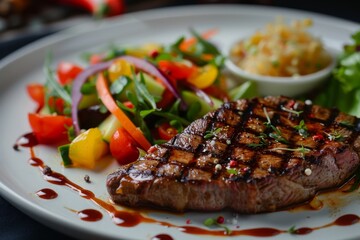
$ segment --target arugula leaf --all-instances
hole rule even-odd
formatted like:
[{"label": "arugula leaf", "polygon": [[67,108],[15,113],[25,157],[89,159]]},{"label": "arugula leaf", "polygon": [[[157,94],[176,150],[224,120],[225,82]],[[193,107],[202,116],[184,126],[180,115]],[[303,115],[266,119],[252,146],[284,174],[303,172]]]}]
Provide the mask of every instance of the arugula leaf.
[{"label": "arugula leaf", "polygon": [[142,110],[139,112],[141,117],[144,118],[149,115],[156,111],[156,109],[151,109],[147,110]]},{"label": "arugula leaf", "polygon": [[203,38],[195,31],[192,29],[190,29],[190,31],[192,34],[197,40],[197,46],[201,51],[201,53],[213,54],[214,55],[219,55],[221,54],[219,50],[214,45],[207,41]]},{"label": "arugula leaf", "polygon": [[141,117],[140,111],[135,111],[135,116],[134,120],[136,124],[140,128],[147,139],[152,143],[154,143],[154,140],[152,136],[151,132],[145,121],[143,117]]},{"label": "arugula leaf", "polygon": [[174,127],[177,131],[178,133],[182,132],[184,128],[182,124],[177,120],[172,120],[169,122],[170,126]]},{"label": "arugula leaf", "polygon": [[173,114],[175,115],[179,115],[179,109],[181,102],[178,98],[173,105],[171,107],[168,112]]},{"label": "arugula leaf", "polygon": [[136,76],[135,75],[133,80],[135,84],[135,91],[139,100],[141,99],[143,101],[147,103],[152,107],[150,108],[156,109],[156,102],[154,98],[149,92],[145,85],[144,75],[140,71],[140,81],[138,80]]},{"label": "arugula leaf", "polygon": [[135,94],[130,91],[127,91],[126,94],[127,98],[135,107],[135,109],[137,109],[139,105],[139,100]]},{"label": "arugula leaf", "polygon": [[135,110],[126,106],[122,103],[121,102],[116,100],[117,105],[124,111],[128,113],[130,113],[134,114],[135,112]]},{"label": "arugula leaf", "polygon": [[195,120],[197,115],[201,109],[201,104],[199,102],[195,102],[193,103],[189,106],[189,107],[187,111],[187,116],[186,114],[187,119],[191,120],[189,121],[193,121]]},{"label": "arugula leaf", "polygon": [[54,71],[51,69],[50,64],[51,60],[51,56],[49,53],[45,61],[45,63],[44,69],[46,76],[46,81],[45,85],[48,89],[53,91],[55,95],[60,97],[67,103],[71,105],[72,100],[70,95],[56,80],[54,76]]},{"label": "arugula leaf", "polygon": [[95,83],[91,82],[85,82],[82,86],[80,90],[83,95],[89,95],[97,93],[97,92],[96,88]]},{"label": "arugula leaf", "polygon": [[183,118],[178,115],[173,114],[169,112],[165,112],[161,111],[157,110],[159,111],[155,111],[151,114],[158,116],[163,117],[166,119],[171,120],[169,121],[174,120],[176,120],[182,124],[186,126],[190,124],[191,123],[187,120]]}]

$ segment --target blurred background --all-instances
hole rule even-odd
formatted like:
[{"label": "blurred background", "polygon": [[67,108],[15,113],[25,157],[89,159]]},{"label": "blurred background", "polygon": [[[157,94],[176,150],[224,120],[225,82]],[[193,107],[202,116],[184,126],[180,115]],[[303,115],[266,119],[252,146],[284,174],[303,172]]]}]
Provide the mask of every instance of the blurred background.
[{"label": "blurred background", "polygon": [[195,5],[208,4],[246,4],[275,6],[298,9],[321,13],[338,17],[357,22],[360,22],[360,15],[358,10],[360,9],[360,1],[354,0],[329,0],[314,4],[314,1],[304,0],[300,1],[280,0],[227,0],[223,1],[217,0],[185,0],[181,1],[177,0],[104,0],[100,1],[94,0],[0,0],[0,58],[2,58],[18,48],[37,39],[60,30],[85,21],[91,18],[97,18],[108,17],[148,9],[173,6],[197,4]]}]

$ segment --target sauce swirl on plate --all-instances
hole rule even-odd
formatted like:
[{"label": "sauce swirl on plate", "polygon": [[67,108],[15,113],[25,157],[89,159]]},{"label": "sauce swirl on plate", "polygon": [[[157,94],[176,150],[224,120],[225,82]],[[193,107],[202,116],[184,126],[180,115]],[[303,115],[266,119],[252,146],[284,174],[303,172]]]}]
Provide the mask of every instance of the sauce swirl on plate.
[{"label": "sauce swirl on plate", "polygon": [[[115,206],[96,197],[94,193],[86,189],[71,181],[65,175],[53,171],[45,165],[43,161],[35,155],[33,148],[38,144],[33,134],[29,133],[20,137],[14,146],[15,150],[19,151],[19,147],[29,147],[31,156],[28,162],[32,166],[38,168],[43,175],[44,180],[52,184],[65,186],[78,193],[80,197],[87,199],[106,211],[116,225],[123,227],[134,227],[142,223],[155,223],[167,227],[175,228],[184,233],[200,235],[223,236],[227,233],[223,230],[213,230],[190,225],[182,226],[176,225],[168,222],[155,220],[155,219],[145,216],[138,212],[126,210],[117,210]],[[339,217],[331,223],[316,227],[303,227],[296,229],[294,228],[292,231],[265,227],[259,228],[232,230],[228,235],[237,236],[272,237],[280,234],[289,233],[299,235],[303,235],[308,234],[316,230],[327,228],[333,226],[349,226],[359,223],[360,217],[354,214],[346,214]],[[97,210],[91,209],[86,209],[79,211],[75,211],[80,218],[85,221],[98,221],[102,219],[102,213]],[[36,195],[44,199],[55,199],[58,195],[56,192],[48,188],[44,188],[35,193]],[[157,239],[164,240],[173,240],[172,236],[165,234],[158,234],[151,239],[153,240]]]}]

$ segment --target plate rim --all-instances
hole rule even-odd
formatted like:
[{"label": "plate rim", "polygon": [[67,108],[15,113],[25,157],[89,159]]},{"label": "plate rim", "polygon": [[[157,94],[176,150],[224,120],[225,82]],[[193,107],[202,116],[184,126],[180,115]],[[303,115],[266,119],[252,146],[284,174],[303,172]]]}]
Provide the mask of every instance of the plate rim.
[{"label": "plate rim", "polygon": [[[53,44],[94,31],[93,26],[101,28],[111,28],[125,21],[143,21],[147,19],[158,19],[165,18],[169,15],[175,13],[179,16],[184,16],[183,11],[192,16],[199,11],[203,14],[209,14],[209,10],[213,11],[221,8],[222,15],[225,10],[232,10],[242,8],[240,15],[246,10],[252,10],[249,14],[253,14],[253,11],[270,11],[269,15],[275,11],[285,11],[287,15],[291,13],[302,14],[308,14],[322,21],[331,21],[344,30],[344,25],[349,31],[360,28],[359,23],[328,15],[320,13],[290,8],[269,6],[262,6],[243,4],[207,4],[203,5],[192,5],[168,7],[155,9],[144,10],[136,12],[127,13],[123,15],[107,19],[101,22],[100,26],[95,22],[88,22],[65,29],[37,40],[18,49],[4,58],[0,62],[0,72],[15,62],[22,57],[32,53]],[[112,235],[104,236],[93,229],[84,227],[81,225],[75,225],[64,218],[38,205],[23,197],[14,190],[8,187],[0,177],[0,195],[18,209],[38,222],[59,232],[52,224],[61,224],[65,229],[69,229],[80,233],[84,236],[112,238]],[[6,90],[5,84],[11,80],[4,81],[3,78],[0,83],[0,92]],[[69,236],[71,235],[65,231],[59,231]]]}]

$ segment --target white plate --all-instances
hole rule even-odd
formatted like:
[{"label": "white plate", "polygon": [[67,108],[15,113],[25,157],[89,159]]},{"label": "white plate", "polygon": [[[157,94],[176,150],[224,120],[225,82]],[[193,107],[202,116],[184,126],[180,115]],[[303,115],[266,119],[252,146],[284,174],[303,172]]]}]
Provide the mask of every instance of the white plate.
[{"label": "white plate", "polygon": [[[350,41],[350,35],[359,29],[359,25],[346,21],[312,13],[285,9],[236,5],[181,7],[170,9],[161,9],[131,14],[101,22],[90,23],[65,31],[32,44],[11,55],[0,63],[0,108],[1,116],[0,133],[0,189],[3,196],[17,207],[32,217],[49,226],[77,238],[90,239],[108,238],[113,239],[149,239],[160,233],[168,234],[175,239],[216,239],[220,237],[204,235],[193,235],[184,233],[178,228],[167,228],[157,224],[141,224],[131,228],[119,227],[113,223],[104,210],[84,198],[79,197],[78,193],[64,186],[53,185],[43,180],[42,174],[35,168],[30,166],[27,161],[30,155],[28,149],[23,149],[19,152],[14,151],[12,147],[17,137],[30,130],[27,120],[27,113],[34,110],[35,106],[26,95],[25,87],[28,82],[44,82],[42,68],[46,54],[50,50],[54,57],[54,64],[60,60],[78,60],[82,52],[104,48],[110,43],[130,45],[139,43],[154,42],[170,43],[183,34],[187,34],[190,26],[199,31],[218,27],[219,33],[213,39],[223,50],[238,38],[247,35],[280,15],[288,19],[311,17],[316,25],[310,31],[322,38],[325,44],[334,49],[340,50],[343,44]],[[280,212],[267,214],[239,216],[238,223],[232,226],[235,230],[237,225],[242,229],[258,227],[269,227],[286,230],[292,226],[301,227],[314,227],[326,224],[346,213],[360,214],[358,193],[346,196],[344,206],[335,208],[326,207],[319,211]],[[105,178],[110,171],[116,168],[116,163],[101,172],[91,172],[78,169],[64,169],[60,164],[60,159],[55,149],[39,145],[34,151],[42,160],[54,170],[64,174],[72,181],[94,192],[98,198],[107,200],[108,196],[105,187]],[[215,217],[221,214],[231,220],[231,213],[190,213],[183,215],[151,212],[150,217],[180,226],[186,225],[204,227],[201,222],[208,217]],[[310,234],[301,236],[301,239],[344,239],[360,239],[360,229],[357,224],[347,227],[332,227],[315,231]],[[103,213],[103,220],[96,222],[87,222],[80,220],[76,214],[68,209],[79,211],[88,208],[97,209]],[[35,192],[43,188],[51,188],[60,195],[54,200],[44,200],[36,196]],[[269,239],[300,239],[297,235],[281,234]],[[82,177],[86,174],[90,175],[92,184],[85,183]],[[186,223],[190,218],[191,224]]]}]

